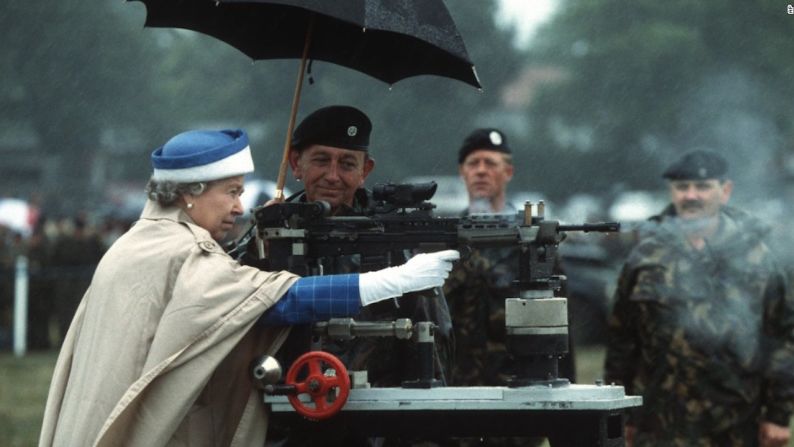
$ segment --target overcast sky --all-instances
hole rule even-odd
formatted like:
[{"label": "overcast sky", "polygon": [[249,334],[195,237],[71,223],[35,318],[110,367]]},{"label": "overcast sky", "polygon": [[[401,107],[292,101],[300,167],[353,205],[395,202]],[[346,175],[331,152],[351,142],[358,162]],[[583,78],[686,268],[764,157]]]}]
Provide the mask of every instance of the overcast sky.
[{"label": "overcast sky", "polygon": [[516,45],[524,47],[530,43],[535,31],[536,27],[546,21],[553,12],[557,5],[557,0],[500,0],[501,5],[497,15],[497,23],[505,25],[512,25],[516,26],[517,32],[517,38]]}]

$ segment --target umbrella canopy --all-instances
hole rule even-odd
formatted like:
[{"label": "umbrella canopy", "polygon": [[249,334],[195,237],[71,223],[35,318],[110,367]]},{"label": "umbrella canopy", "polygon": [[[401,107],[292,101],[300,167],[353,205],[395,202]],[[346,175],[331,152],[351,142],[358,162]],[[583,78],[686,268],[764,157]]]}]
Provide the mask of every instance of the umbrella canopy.
[{"label": "umbrella canopy", "polygon": [[457,79],[479,88],[480,84],[461,37],[442,0],[140,0],[147,8],[146,26],[184,28],[210,35],[228,43],[254,59],[301,58],[310,28],[312,35],[307,55],[309,59],[330,62],[360,71],[390,84],[409,77],[426,74]]},{"label": "umbrella canopy", "polygon": [[425,74],[442,76],[460,80],[479,88],[480,84],[461,37],[442,0],[127,0],[143,2],[147,9],[146,26],[184,28],[210,35],[226,42],[255,59],[301,58],[301,62],[277,182],[275,200],[282,200],[288,162],[288,157],[307,60],[322,60],[351,68],[391,84],[408,77]]}]

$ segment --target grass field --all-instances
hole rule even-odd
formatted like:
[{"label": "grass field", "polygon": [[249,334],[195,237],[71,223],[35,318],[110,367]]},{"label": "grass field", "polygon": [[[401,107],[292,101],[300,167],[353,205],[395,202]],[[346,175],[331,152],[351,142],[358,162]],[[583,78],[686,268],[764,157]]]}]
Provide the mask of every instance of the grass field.
[{"label": "grass field", "polygon": [[[31,447],[37,445],[43,411],[49,384],[57,355],[56,351],[30,354],[22,358],[17,358],[8,353],[0,353],[0,447]],[[603,348],[599,346],[583,346],[576,349],[576,361],[578,382],[582,384],[592,384],[601,377],[604,354]],[[794,441],[788,445],[794,447]]]},{"label": "grass field", "polygon": [[8,447],[29,447],[37,444],[45,402],[52,373],[58,353],[54,352],[33,353],[21,358],[17,358],[8,353],[0,353],[0,445]]}]

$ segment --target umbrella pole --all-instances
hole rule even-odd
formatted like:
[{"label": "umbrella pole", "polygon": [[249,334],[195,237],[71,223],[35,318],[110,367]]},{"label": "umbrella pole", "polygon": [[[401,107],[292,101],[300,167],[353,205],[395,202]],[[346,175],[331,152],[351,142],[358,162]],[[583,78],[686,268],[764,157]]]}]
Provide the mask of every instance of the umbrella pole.
[{"label": "umbrella pole", "polygon": [[284,202],[284,196],[283,190],[286,179],[286,174],[289,158],[289,153],[291,145],[292,135],[295,124],[297,113],[308,57],[314,22],[314,14],[312,13],[309,23],[302,55],[298,77],[294,93],[282,159],[278,174],[274,199],[277,202]]}]

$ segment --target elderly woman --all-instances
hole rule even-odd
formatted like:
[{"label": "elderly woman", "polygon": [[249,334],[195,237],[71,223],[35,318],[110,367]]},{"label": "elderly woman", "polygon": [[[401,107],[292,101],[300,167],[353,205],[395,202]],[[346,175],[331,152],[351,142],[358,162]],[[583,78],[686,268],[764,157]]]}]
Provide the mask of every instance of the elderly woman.
[{"label": "elderly woman", "polygon": [[363,306],[407,292],[441,285],[458,253],[451,251],[417,256],[401,266],[370,273],[299,278],[287,272],[266,272],[238,264],[218,246],[243,210],[239,198],[243,188],[243,175],[254,171],[246,134],[240,130],[218,131],[189,131],[176,136],[152,153],[153,174],[147,189],[149,199],[138,222],[109,249],[99,264],[69,330],[58,359],[47,402],[39,445],[85,446],[234,445],[263,445],[267,424],[265,409],[248,376],[250,360],[263,353],[275,353],[286,335],[288,325],[343,316],[355,316]]}]

